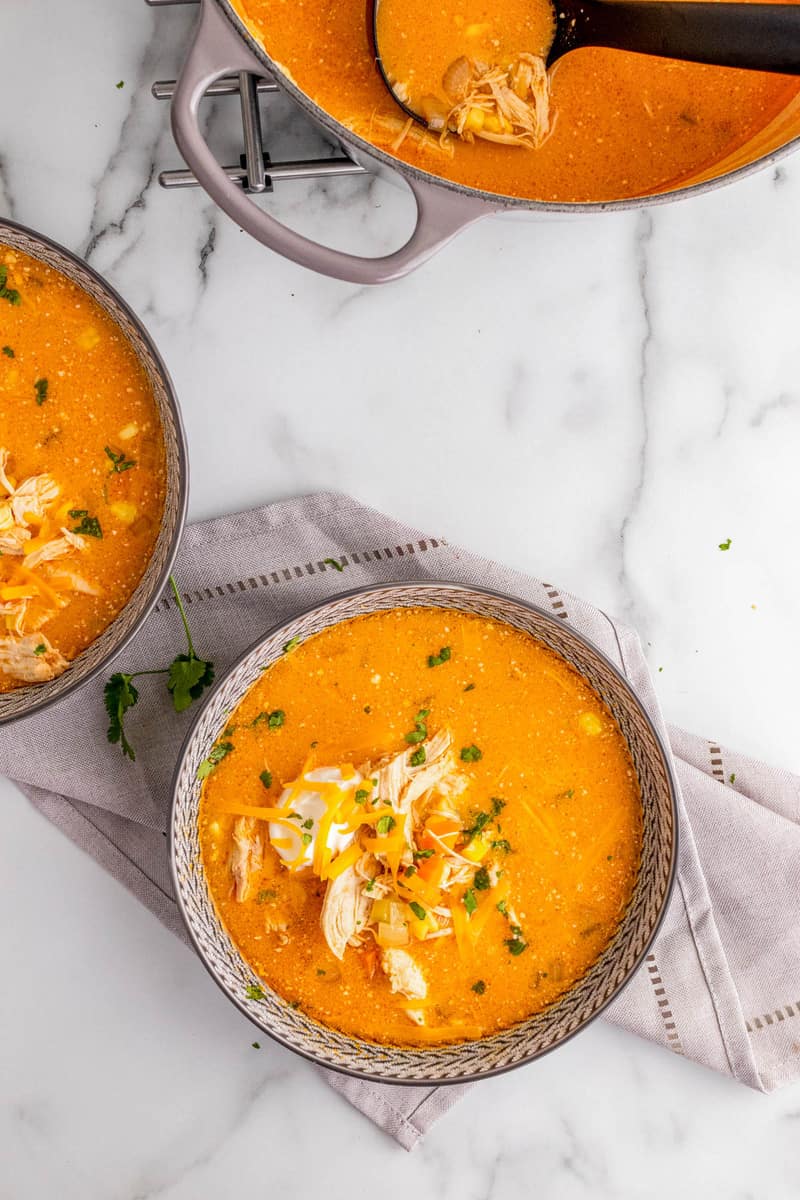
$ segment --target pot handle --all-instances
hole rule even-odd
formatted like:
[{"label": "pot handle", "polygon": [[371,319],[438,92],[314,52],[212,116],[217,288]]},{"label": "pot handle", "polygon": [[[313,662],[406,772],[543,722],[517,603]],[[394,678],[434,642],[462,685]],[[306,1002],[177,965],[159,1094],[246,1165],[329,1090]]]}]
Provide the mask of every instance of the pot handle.
[{"label": "pot handle", "polygon": [[213,0],[201,0],[200,18],[172,100],[171,118],[174,137],[180,152],[207,193],[241,227],[268,248],[305,267],[334,278],[358,284],[377,284],[400,278],[416,269],[464,228],[495,210],[486,201],[414,179],[408,180],[417,205],[416,225],[410,238],[400,249],[386,256],[370,258],[338,251],[302,236],[259,208],[236,183],[229,179],[209,149],[198,124],[199,103],[210,84],[221,76],[245,70],[264,76],[264,69]]}]

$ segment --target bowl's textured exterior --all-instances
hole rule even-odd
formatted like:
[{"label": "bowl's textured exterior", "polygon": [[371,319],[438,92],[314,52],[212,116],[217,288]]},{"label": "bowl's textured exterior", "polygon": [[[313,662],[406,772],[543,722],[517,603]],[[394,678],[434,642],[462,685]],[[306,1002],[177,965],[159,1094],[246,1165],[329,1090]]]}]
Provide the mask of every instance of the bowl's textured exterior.
[{"label": "bowl's textured exterior", "polygon": [[159,598],[166,584],[183,530],[187,502],[188,472],[186,446],[177,399],[167,370],[144,327],[120,296],[83,261],[49,239],[13,222],[0,219],[0,243],[21,251],[59,271],[89,294],[115,322],[133,347],[150,383],[161,422],[166,456],[166,495],[161,527],[152,556],[140,581],[124,608],[100,636],[75,659],[63,673],[53,680],[38,684],[22,686],[0,696],[0,725],[31,714],[51,704],[101,672],[136,633]]},{"label": "bowl's textured exterior", "polygon": [[[192,939],[208,970],[226,994],[259,1028],[293,1050],[325,1066],[369,1079],[408,1084],[458,1082],[483,1077],[523,1064],[556,1047],[595,1017],[624,985],[643,958],[657,930],[669,897],[676,856],[675,789],[667,754],[647,715],[623,678],[603,655],[566,625],[520,600],[457,584],[422,582],[364,588],[325,602],[280,626],[249,650],[211,694],[188,736],[176,772],[170,833],[172,869],[177,898]],[[280,657],[289,638],[305,638],[343,620],[374,611],[402,606],[447,607],[492,617],[530,633],[575,666],[612,711],[628,743],[641,788],[643,807],[643,842],[641,866],[632,898],[613,940],[589,972],[547,1010],[518,1025],[482,1040],[435,1048],[398,1048],[380,1045],[324,1027],[294,1008],[260,981],[238,951],[219,918],[208,889],[200,854],[198,818],[201,787],[196,774],[236,705],[265,668]],[[264,999],[247,998],[250,984],[263,987]]]}]

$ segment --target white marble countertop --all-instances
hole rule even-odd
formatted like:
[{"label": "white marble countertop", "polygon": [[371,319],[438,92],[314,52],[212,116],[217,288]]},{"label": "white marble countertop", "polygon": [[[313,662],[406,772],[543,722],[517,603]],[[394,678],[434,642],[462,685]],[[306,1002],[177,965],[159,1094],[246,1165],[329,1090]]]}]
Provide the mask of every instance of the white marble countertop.
[{"label": "white marble countertop", "polygon": [[[146,322],[167,360],[182,400],[192,456],[192,515],[198,518],[324,487],[350,491],[372,505],[575,591],[636,623],[646,643],[667,719],[798,770],[797,637],[800,369],[798,335],[800,164],[791,160],[730,189],[654,212],[546,222],[505,218],[481,223],[411,279],[371,292],[316,277],[270,255],[247,238],[199,192],[163,193],[157,171],[178,164],[165,107],[148,94],[153,79],[173,77],[194,14],[188,8],[152,11],[140,0],[5,1],[0,16],[4,100],[0,109],[0,210],[79,251],[118,287]],[[479,1086],[408,1156],[323,1085],[309,1066],[269,1043],[255,1051],[253,1029],[223,998],[191,955],[118,885],[42,820],[10,785],[0,782],[3,985],[0,1000],[0,1197],[70,1200],[330,1195],[335,1200],[366,1184],[384,1199],[544,1198],[795,1197],[800,1189],[798,1089],[764,1097],[599,1023],[542,1063]],[[398,241],[411,212],[402,191],[362,179],[285,187],[269,201],[283,218],[348,247],[376,251]],[[279,154],[291,119],[281,107],[274,121]],[[230,124],[218,108],[211,123],[222,147]]]}]

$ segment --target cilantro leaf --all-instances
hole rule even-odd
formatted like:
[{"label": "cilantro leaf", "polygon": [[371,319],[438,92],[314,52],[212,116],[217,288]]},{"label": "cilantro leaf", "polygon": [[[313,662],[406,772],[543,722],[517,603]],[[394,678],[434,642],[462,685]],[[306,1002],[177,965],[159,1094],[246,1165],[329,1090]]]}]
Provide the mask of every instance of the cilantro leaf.
[{"label": "cilantro leaf", "polygon": [[409,907],[419,921],[424,921],[426,918],[426,911],[422,905],[415,901],[410,901]]},{"label": "cilantro leaf", "polygon": [[486,990],[486,985],[484,980],[478,980],[471,986],[471,990],[478,995],[483,995]]},{"label": "cilantro leaf", "polygon": [[730,549],[732,542],[730,536],[723,542],[719,543],[718,548],[722,551],[726,551]]},{"label": "cilantro leaf", "polygon": [[266,994],[261,987],[251,984],[246,987],[246,997],[253,1000],[262,1000],[266,998]]},{"label": "cilantro leaf", "polygon": [[200,763],[197,770],[197,775],[198,779],[203,780],[207,778],[224,758],[233,751],[235,747],[232,742],[222,741],[213,746],[207,758]]},{"label": "cilantro leaf", "polygon": [[394,817],[388,814],[385,814],[379,818],[376,824],[376,831],[379,836],[386,836],[394,828],[396,823]]},{"label": "cilantro leaf", "polygon": [[184,711],[201,695],[205,688],[213,682],[214,676],[213,664],[190,654],[179,654],[171,663],[168,672],[167,688],[171,693],[175,712],[179,713]]},{"label": "cilantro leaf", "polygon": [[138,702],[138,691],[132,682],[133,675],[118,672],[111,676],[104,687],[104,702],[109,720],[107,738],[110,743],[120,745],[123,755],[134,761],[136,756],[132,747],[125,737],[124,726],[124,718],[127,711]]},{"label": "cilantro leaf", "polygon": [[474,891],[470,888],[465,893],[463,899],[464,906],[468,914],[472,915],[475,911],[477,907],[477,900]]}]

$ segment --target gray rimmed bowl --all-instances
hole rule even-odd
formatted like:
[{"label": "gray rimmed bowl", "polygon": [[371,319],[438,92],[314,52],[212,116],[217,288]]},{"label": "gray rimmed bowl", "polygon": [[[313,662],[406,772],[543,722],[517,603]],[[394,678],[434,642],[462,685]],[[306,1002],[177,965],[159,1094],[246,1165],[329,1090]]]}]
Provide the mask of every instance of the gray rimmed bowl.
[{"label": "gray rimmed bowl", "polygon": [[[510,596],[455,583],[423,581],[361,588],[316,605],[270,631],[241,657],[210,695],[184,742],[175,775],[170,826],[170,856],[175,892],[188,932],[206,968],[230,1000],[267,1035],[316,1064],[369,1080],[413,1085],[464,1082],[487,1077],[527,1063],[562,1044],[596,1017],[624,987],[643,960],[665,914],[674,876],[677,850],[675,784],[666,750],[648,715],[622,675],[599,650],[566,625],[536,607]],[[237,704],[266,668],[279,658],[288,639],[304,639],[344,620],[376,611],[411,606],[449,608],[494,618],[532,635],[576,668],[611,710],[627,741],[643,796],[643,840],[641,864],[632,898],[612,941],[588,973],[544,1012],[495,1035],[455,1045],[417,1048],[384,1046],[325,1027],[294,1008],[264,984],[238,951],[218,915],[207,884],[200,852],[198,820],[201,787],[196,774]],[[258,984],[266,992],[263,1000],[248,999],[247,988]]]},{"label": "gray rimmed bowl", "polygon": [[98,274],[81,259],[50,239],[15,222],[0,218],[0,243],[25,253],[60,272],[87,292],[116,324],[131,344],[150,383],[161,422],[165,448],[166,466],[166,495],[160,531],[150,560],[139,583],[121,612],[96,640],[74,659],[62,674],[50,681],[22,686],[0,696],[0,726],[42,710],[98,675],[135,635],[158,600],[168,580],[184,527],[188,494],[188,466],[186,442],[177,397],[167,369],[146,329],[119,294]]}]

